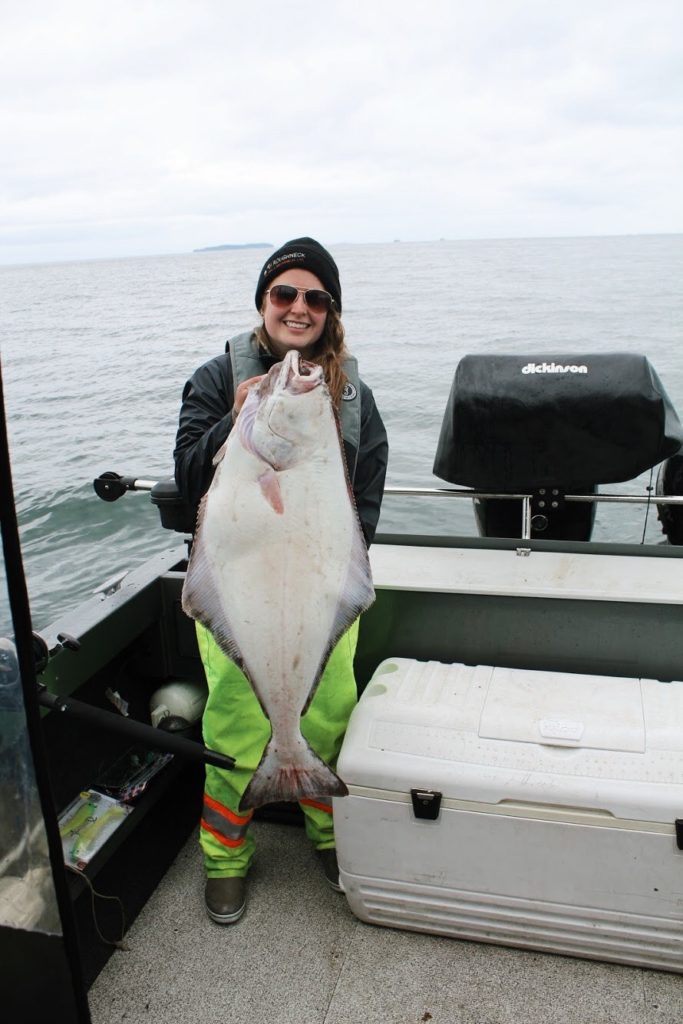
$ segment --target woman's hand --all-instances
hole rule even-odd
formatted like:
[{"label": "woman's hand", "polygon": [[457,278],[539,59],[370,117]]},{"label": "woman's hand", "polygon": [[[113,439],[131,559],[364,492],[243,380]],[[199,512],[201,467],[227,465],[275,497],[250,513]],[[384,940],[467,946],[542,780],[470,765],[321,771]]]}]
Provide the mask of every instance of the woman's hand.
[{"label": "woman's hand", "polygon": [[266,375],[262,374],[248,379],[239,384],[235,393],[234,404],[232,410],[232,416],[233,422],[235,422],[247,397],[248,392],[251,386],[263,380]]}]

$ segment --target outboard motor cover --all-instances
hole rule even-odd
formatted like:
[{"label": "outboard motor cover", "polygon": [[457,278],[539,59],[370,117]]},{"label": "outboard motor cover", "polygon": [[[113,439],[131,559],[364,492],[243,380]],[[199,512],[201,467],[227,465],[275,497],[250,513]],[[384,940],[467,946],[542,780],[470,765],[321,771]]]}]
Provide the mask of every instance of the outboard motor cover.
[{"label": "outboard motor cover", "polygon": [[646,357],[629,353],[602,354],[537,356],[521,355],[466,355],[458,364],[443,421],[433,469],[435,475],[448,482],[490,492],[511,493],[558,485],[565,491],[579,493],[596,484],[629,480],[678,451],[683,441],[683,427],[656,373]]}]

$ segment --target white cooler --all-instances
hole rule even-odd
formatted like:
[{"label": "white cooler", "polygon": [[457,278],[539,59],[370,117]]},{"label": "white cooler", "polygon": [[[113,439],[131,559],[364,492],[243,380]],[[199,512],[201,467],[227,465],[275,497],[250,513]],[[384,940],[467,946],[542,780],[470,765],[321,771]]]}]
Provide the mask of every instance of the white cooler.
[{"label": "white cooler", "polygon": [[683,971],[683,683],[421,662],[398,658],[385,661],[378,668],[353,713],[338,763],[338,771],[349,787],[349,797],[334,800],[335,830],[341,877],[351,909],[362,920],[381,925],[675,971]]}]

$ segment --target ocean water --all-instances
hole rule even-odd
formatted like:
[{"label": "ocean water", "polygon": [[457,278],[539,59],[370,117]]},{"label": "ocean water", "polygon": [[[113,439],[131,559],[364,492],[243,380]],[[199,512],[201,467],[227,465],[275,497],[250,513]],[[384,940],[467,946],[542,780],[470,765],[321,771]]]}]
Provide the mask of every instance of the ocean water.
[{"label": "ocean water", "polygon": [[[178,542],[179,536],[163,530],[147,493],[131,493],[114,503],[101,502],[94,493],[91,481],[104,470],[153,479],[169,476],[182,384],[198,365],[223,350],[225,339],[257,323],[252,293],[267,250],[233,250],[155,257],[0,267],[0,300],[3,310],[1,353],[14,483],[34,626],[38,630],[80,602],[116,571],[134,568],[150,554]],[[390,440],[389,485],[441,486],[431,473],[441,422],[457,362],[466,353],[527,353],[540,360],[547,354],[630,351],[648,355],[678,412],[683,415],[683,293],[683,235],[457,241],[329,246],[340,266],[347,340],[385,420]],[[381,531],[477,533],[470,501],[385,497],[380,527]],[[641,506],[598,506],[594,538],[659,544],[663,536],[653,508],[647,520]],[[649,473],[607,489],[637,494],[649,484]],[[12,633],[4,588],[0,594],[0,636]]]}]

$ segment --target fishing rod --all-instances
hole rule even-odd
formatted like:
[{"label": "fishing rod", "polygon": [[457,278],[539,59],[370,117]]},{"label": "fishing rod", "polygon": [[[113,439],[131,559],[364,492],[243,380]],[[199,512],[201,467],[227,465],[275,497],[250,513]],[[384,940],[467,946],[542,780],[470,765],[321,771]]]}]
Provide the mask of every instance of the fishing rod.
[{"label": "fishing rod", "polygon": [[205,747],[198,742],[157,727],[104,710],[75,699],[58,696],[50,691],[43,685],[39,684],[38,701],[41,706],[61,714],[65,713],[108,731],[119,733],[129,739],[168,753],[175,754],[191,761],[197,761],[227,770],[233,769],[236,763],[234,758]]},{"label": "fishing rod", "polygon": [[[156,727],[94,706],[73,698],[59,696],[48,690],[44,684],[37,682],[39,704],[52,711],[66,713],[109,731],[118,733],[126,737],[167,753],[175,754],[191,761],[197,761],[228,770],[233,769],[236,763],[234,758],[202,746],[200,743],[160,727]],[[57,635],[58,644],[50,650],[43,636],[32,632],[35,674],[39,677],[46,667],[50,658],[63,648],[77,653],[81,646],[77,639],[65,632]]]}]

